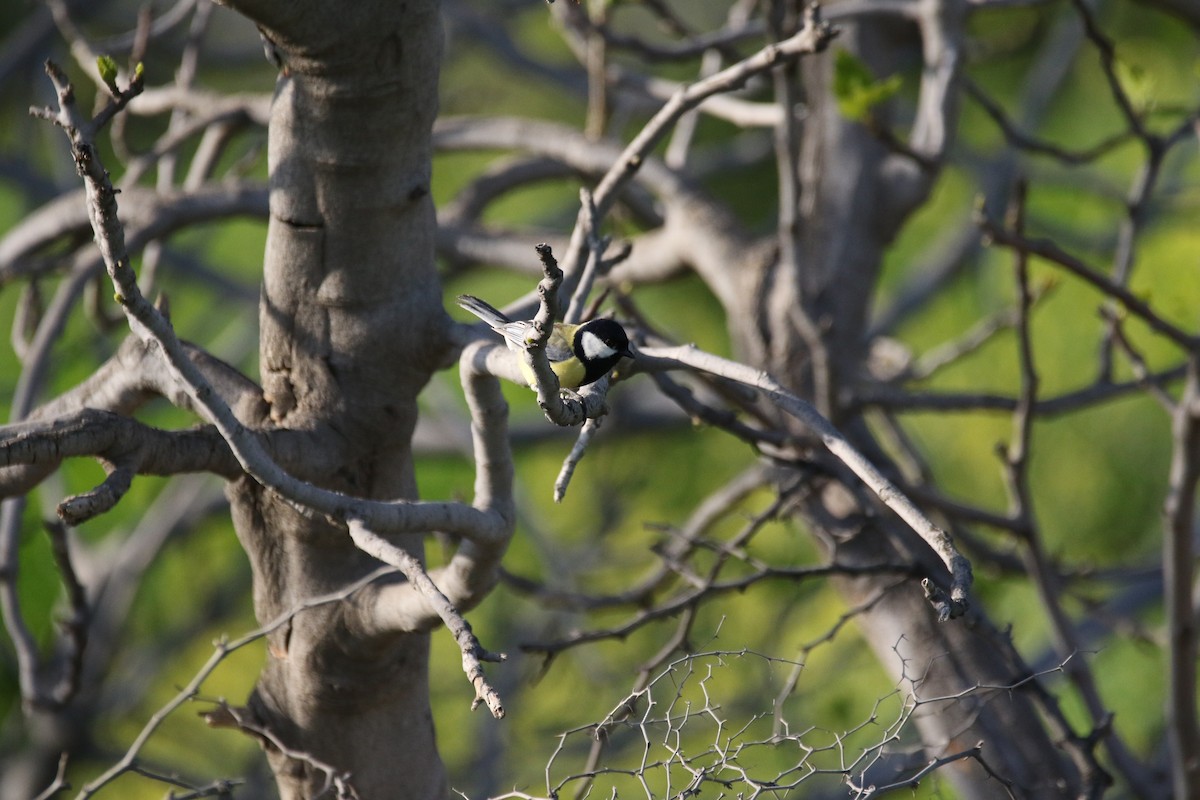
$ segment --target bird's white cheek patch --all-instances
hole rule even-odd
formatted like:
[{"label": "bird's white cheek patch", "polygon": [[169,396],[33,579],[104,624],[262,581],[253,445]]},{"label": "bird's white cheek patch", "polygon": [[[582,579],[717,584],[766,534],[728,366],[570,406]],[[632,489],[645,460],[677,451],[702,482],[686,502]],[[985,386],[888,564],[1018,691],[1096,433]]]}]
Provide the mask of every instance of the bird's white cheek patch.
[{"label": "bird's white cheek patch", "polygon": [[617,351],[594,334],[588,331],[584,331],[581,336],[581,344],[584,355],[589,359],[598,360],[609,358],[617,354]]}]

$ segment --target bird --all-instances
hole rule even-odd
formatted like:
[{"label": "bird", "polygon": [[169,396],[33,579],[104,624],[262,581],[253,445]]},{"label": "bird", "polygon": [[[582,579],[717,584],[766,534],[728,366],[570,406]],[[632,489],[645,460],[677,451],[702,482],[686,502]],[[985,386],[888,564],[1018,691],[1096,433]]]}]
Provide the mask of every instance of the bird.
[{"label": "bird", "polygon": [[[581,324],[555,323],[545,349],[548,361],[558,379],[560,388],[573,390],[596,381],[610,372],[623,357],[633,358],[627,334],[620,324],[608,318],[597,318]],[[465,294],[457,297],[458,305],[484,321],[489,327],[503,336],[509,349],[523,356],[527,345],[536,336],[532,320],[515,321],[481,299]],[[531,367],[522,356],[519,360],[521,372],[531,388],[536,389],[536,378]]]}]

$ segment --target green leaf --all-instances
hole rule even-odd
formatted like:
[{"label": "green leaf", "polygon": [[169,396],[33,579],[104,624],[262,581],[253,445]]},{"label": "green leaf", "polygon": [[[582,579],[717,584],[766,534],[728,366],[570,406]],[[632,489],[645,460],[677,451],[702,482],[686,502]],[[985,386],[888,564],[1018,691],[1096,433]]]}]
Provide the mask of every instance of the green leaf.
[{"label": "green leaf", "polygon": [[101,55],[97,57],[97,67],[101,78],[111,91],[115,94],[119,91],[117,87],[116,81],[118,70],[116,62],[111,56],[105,55]]},{"label": "green leaf", "polygon": [[144,75],[144,63],[140,61],[135,65],[133,78],[132,82],[136,83],[141,81]]},{"label": "green leaf", "polygon": [[835,58],[833,90],[840,112],[848,119],[861,122],[866,119],[872,108],[893,96],[901,88],[902,80],[899,75],[893,75],[878,81],[863,61],[845,49],[838,51]]}]

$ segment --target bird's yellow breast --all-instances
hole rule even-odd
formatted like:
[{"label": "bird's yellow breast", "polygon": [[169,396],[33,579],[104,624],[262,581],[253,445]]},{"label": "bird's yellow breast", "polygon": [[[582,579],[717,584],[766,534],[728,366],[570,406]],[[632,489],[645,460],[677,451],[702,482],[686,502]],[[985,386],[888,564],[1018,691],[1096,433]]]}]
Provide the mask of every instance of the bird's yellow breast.
[{"label": "bird's yellow breast", "polygon": [[[566,361],[551,362],[550,366],[557,377],[561,388],[577,389],[584,379],[586,370],[582,363],[574,357]],[[531,389],[536,389],[536,377],[533,370],[522,357],[519,365],[522,374]]]}]

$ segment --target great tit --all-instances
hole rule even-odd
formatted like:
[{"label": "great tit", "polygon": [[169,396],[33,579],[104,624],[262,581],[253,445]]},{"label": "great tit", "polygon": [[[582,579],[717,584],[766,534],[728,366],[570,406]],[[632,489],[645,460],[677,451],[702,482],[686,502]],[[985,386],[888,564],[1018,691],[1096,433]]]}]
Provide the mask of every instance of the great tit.
[{"label": "great tit", "polygon": [[[622,357],[633,358],[626,332],[618,322],[604,318],[598,318],[579,325],[555,322],[545,350],[550,366],[558,378],[561,388],[572,389],[594,382],[608,373]],[[491,328],[502,335],[509,349],[523,356],[527,341],[532,339],[535,334],[532,321],[514,321],[489,304],[471,295],[461,295],[456,299],[459,305],[482,320]],[[523,357],[519,361],[521,371],[531,388],[536,388],[536,378]]]}]

